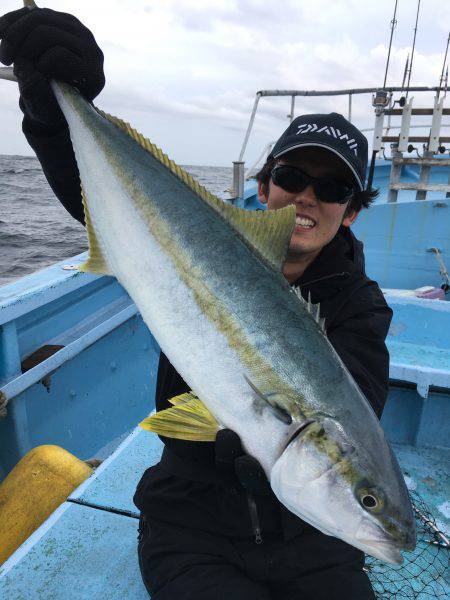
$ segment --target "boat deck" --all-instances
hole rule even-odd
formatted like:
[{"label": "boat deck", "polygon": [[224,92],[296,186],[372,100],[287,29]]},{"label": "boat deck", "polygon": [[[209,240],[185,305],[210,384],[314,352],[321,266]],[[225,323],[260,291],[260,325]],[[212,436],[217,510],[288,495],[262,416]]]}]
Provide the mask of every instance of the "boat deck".
[{"label": "boat deck", "polygon": [[[132,501],[134,491],[143,471],[158,460],[162,445],[155,435],[136,429],[117,449],[19,549],[0,569],[0,596],[6,600],[23,600],[41,598],[48,600],[102,599],[149,598],[140,578],[136,549],[137,540],[138,512]],[[427,449],[395,444],[395,449],[410,487],[421,495],[437,520],[439,527],[448,533],[450,529],[448,494],[448,476],[450,460],[450,451],[443,449]],[[424,594],[421,599],[435,597]],[[439,585],[447,585],[442,580]]]}]

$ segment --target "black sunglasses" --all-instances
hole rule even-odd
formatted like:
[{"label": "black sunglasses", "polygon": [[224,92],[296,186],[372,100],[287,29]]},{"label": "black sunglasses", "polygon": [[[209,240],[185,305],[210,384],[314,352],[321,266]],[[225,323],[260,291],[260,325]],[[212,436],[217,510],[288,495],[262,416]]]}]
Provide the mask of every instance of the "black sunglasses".
[{"label": "black sunglasses", "polygon": [[311,177],[299,168],[291,165],[276,165],[271,172],[271,177],[274,184],[291,193],[298,193],[303,191],[308,185],[312,185],[315,194],[318,200],[328,203],[335,203],[344,204],[353,198],[355,190],[353,186],[340,180],[328,177]]}]

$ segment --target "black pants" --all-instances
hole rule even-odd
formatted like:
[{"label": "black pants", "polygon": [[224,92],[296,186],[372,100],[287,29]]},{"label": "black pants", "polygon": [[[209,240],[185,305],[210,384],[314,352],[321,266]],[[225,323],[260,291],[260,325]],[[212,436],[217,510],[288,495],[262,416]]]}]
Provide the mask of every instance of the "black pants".
[{"label": "black pants", "polygon": [[276,535],[265,536],[261,544],[256,544],[255,539],[236,540],[141,517],[138,552],[140,569],[146,587],[153,600],[371,600],[375,598],[369,579],[363,570],[364,559],[362,553],[341,541],[314,531],[287,541]]}]

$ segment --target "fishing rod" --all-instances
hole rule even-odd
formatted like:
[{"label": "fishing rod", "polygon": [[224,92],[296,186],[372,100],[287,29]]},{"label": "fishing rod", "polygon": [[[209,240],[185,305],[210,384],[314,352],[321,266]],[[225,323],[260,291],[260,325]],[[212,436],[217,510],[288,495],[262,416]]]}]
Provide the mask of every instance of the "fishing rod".
[{"label": "fishing rod", "polygon": [[[445,68],[447,60],[447,56],[449,47],[450,39],[450,32],[449,32],[447,40],[446,49],[444,54],[444,58],[439,83],[439,88],[444,87],[443,84],[445,80],[445,89],[447,88],[448,80],[448,66],[447,64],[447,69],[445,73]],[[438,90],[437,93],[437,97],[439,97],[440,90]]]},{"label": "fishing rod", "polygon": [[386,85],[387,78],[390,59],[391,50],[394,30],[397,24],[396,16],[397,10],[398,0],[395,0],[394,14],[392,19],[391,22],[391,29],[389,46],[387,59],[384,80],[383,85],[383,89],[385,89]]},{"label": "fishing rod", "polygon": [[[377,91],[373,99],[373,104],[376,108],[377,111],[387,106],[388,102],[388,93],[386,90],[386,85],[388,73],[391,52],[394,30],[397,24],[397,18],[396,20],[398,0],[395,0],[394,12],[393,17],[390,23],[391,27],[390,34],[390,38],[383,85],[381,90]],[[372,154],[367,183],[367,189],[371,189],[372,186],[377,150],[372,150]]]},{"label": "fishing rod", "polygon": [[409,70],[407,86],[406,95],[405,99],[409,98],[408,97],[411,76],[414,56],[415,46],[417,31],[418,21],[420,8],[420,4],[421,0],[418,0],[417,8],[415,25],[414,32],[412,49],[411,56],[411,60],[409,66]]}]

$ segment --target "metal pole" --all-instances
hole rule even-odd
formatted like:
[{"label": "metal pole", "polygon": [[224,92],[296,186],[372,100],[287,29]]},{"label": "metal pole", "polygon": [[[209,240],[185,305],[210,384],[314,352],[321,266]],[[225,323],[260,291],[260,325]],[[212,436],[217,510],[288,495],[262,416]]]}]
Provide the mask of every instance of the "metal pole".
[{"label": "metal pole", "polygon": [[[311,97],[332,96],[354,94],[365,94],[379,91],[380,87],[373,87],[369,88],[352,88],[336,90],[259,90],[258,93],[260,97],[265,97],[294,96]],[[410,87],[410,91],[421,92],[435,92],[439,90],[444,91],[445,87],[434,86],[430,87],[426,86],[415,86]],[[384,91],[391,93],[404,91],[404,88],[399,86],[385,86]]]},{"label": "metal pole", "polygon": [[291,124],[294,118],[295,100],[295,95],[292,95],[291,98],[291,105],[290,118],[290,122]]},{"label": "metal pole", "polygon": [[413,62],[415,46],[416,37],[418,20],[420,7],[420,0],[418,0],[418,3],[416,17],[416,21],[414,31],[413,43],[411,56],[411,60],[409,68],[408,80],[407,85],[406,98],[408,97],[410,80],[412,71]]},{"label": "metal pole", "polygon": [[352,96],[351,92],[348,96],[348,119],[351,123],[352,115]]},{"label": "metal pole", "polygon": [[253,124],[255,117],[259,100],[261,96],[260,92],[257,92],[256,96],[248,127],[245,136],[242,148],[239,157],[238,161],[242,161]]},{"label": "metal pole", "polygon": [[244,192],[244,161],[233,161],[233,188],[232,192],[234,197],[239,198],[243,198]]}]

